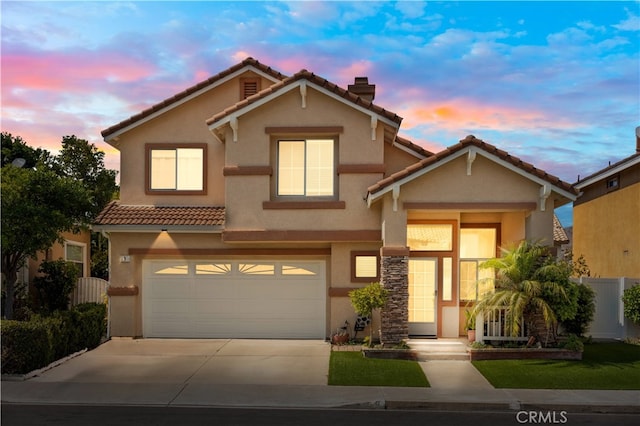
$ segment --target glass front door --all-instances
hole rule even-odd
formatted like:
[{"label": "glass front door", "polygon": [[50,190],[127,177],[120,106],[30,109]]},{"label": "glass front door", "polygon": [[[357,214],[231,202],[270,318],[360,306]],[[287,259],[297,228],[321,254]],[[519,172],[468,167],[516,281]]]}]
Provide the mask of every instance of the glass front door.
[{"label": "glass front door", "polygon": [[409,335],[420,336],[436,336],[437,332],[437,308],[438,258],[414,258],[409,260],[409,274],[408,278],[409,290],[409,310],[408,314],[409,318]]}]

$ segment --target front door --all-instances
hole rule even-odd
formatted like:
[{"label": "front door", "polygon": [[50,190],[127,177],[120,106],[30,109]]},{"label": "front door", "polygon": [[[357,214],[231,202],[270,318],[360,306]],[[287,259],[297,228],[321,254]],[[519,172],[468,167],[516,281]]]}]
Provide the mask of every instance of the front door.
[{"label": "front door", "polygon": [[434,258],[415,258],[409,259],[408,277],[409,293],[409,321],[408,325],[409,329],[409,335],[418,336],[436,336],[437,332],[437,307],[438,269],[438,257]]}]

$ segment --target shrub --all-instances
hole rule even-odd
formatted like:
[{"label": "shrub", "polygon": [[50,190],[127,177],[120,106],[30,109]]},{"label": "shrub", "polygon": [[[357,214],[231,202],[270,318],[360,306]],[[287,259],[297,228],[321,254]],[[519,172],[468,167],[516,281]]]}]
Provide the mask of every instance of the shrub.
[{"label": "shrub", "polygon": [[562,326],[566,332],[580,336],[584,336],[594,318],[595,310],[595,291],[590,287],[583,284],[573,284],[577,290],[577,301],[576,312],[573,318],[567,318],[562,321]]},{"label": "shrub", "polygon": [[99,345],[106,328],[105,320],[106,314],[106,305],[86,302],[69,311],[58,311],[49,317],[35,316],[29,321],[2,321],[1,337],[2,341],[2,372],[22,374],[45,366],[54,361],[70,354],[86,348],[91,349]]},{"label": "shrub", "polygon": [[78,277],[78,270],[75,264],[60,259],[55,261],[45,261],[41,263],[39,271],[45,275],[34,278],[33,282],[40,295],[40,299],[43,305],[42,308],[47,312],[53,312],[57,310],[68,310],[69,298],[75,287]]},{"label": "shrub", "polygon": [[584,344],[580,339],[579,337],[574,334],[570,334],[567,340],[560,345],[560,347],[564,349],[573,351],[582,352],[584,349]]},{"label": "shrub", "polygon": [[640,324],[640,285],[636,284],[636,285],[624,290],[622,298],[624,305],[624,313],[625,317],[629,319],[636,324]]},{"label": "shrub", "polygon": [[1,336],[2,341],[1,360],[2,365],[1,370],[3,374],[25,373],[44,366],[50,363],[52,359],[51,343],[47,326],[43,322],[37,321],[30,321],[26,322],[9,320],[2,321]]}]

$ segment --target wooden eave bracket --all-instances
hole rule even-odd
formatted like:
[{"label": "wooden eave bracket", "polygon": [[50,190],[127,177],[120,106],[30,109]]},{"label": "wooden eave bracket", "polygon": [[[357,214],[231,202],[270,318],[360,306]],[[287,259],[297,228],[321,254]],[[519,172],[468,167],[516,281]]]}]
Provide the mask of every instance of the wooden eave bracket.
[{"label": "wooden eave bracket", "polygon": [[472,165],[476,158],[477,154],[475,150],[470,150],[468,151],[467,160],[467,170],[466,172],[467,176],[471,176],[472,172]]},{"label": "wooden eave bracket", "polygon": [[545,211],[546,207],[546,202],[551,193],[551,188],[550,186],[545,184],[540,187],[540,211]]},{"label": "wooden eave bracket", "polygon": [[374,141],[376,140],[376,132],[378,123],[378,119],[377,116],[373,115],[371,117],[371,140]]},{"label": "wooden eave bracket", "polygon": [[393,207],[393,211],[396,212],[398,211],[398,201],[400,194],[400,185],[394,185],[392,189]]},{"label": "wooden eave bracket", "polygon": [[306,81],[302,81],[299,87],[301,98],[301,108],[305,109],[306,107],[307,88],[307,84]]},{"label": "wooden eave bracket", "polygon": [[229,123],[231,128],[233,132],[233,142],[237,142],[238,140],[238,117],[233,115],[230,119]]}]

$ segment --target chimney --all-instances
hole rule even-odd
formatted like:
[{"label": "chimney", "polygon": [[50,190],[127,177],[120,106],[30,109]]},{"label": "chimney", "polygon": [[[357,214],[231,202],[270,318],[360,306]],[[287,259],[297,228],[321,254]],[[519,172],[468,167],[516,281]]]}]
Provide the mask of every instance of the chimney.
[{"label": "chimney", "polygon": [[375,97],[375,85],[368,83],[368,77],[355,77],[354,84],[348,86],[348,90],[353,93],[367,100],[372,102]]},{"label": "chimney", "polygon": [[636,152],[639,153],[640,153],[640,126],[636,127]]}]

